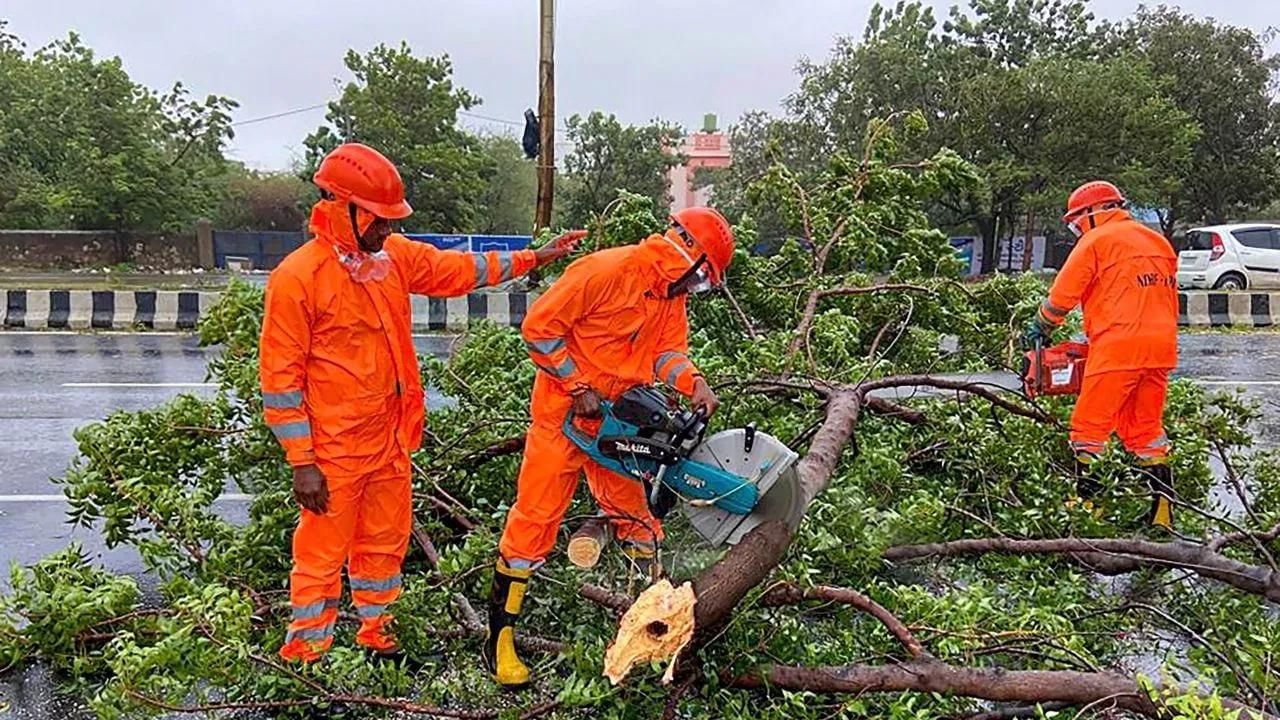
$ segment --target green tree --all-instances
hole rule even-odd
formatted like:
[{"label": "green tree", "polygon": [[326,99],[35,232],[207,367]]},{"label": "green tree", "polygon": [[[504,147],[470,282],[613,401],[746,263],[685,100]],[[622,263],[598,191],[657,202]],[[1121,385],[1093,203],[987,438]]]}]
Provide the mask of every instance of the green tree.
[{"label": "green tree", "polygon": [[211,220],[216,228],[231,230],[270,230],[293,231],[303,229],[307,221],[310,207],[318,197],[316,188],[293,172],[263,172],[251,170],[234,163],[229,171],[223,196]]},{"label": "green tree", "polygon": [[472,229],[481,234],[528,234],[532,226],[536,200],[537,181],[534,163],[525,158],[520,143],[513,137],[502,135],[492,135],[480,137],[481,151],[486,161],[484,173],[485,186],[477,201],[478,208]]},{"label": "green tree", "polygon": [[409,229],[438,232],[457,232],[471,227],[475,220],[476,200],[485,190],[484,170],[486,162],[477,139],[457,126],[457,113],[478,106],[480,99],[453,83],[452,65],[448,55],[416,57],[406,43],[396,47],[380,44],[364,55],[348,50],[344,63],[355,79],[346,85],[339,99],[329,104],[327,123],[305,139],[306,155],[305,177],[309,179],[324,155],[342,142],[357,141],[373,146],[396,163],[405,184],[407,199],[416,212],[402,224]]},{"label": "green tree", "polygon": [[1201,130],[1188,163],[1179,175],[1179,183],[1161,196],[1161,219],[1166,235],[1171,236],[1177,223],[1222,222],[1245,219],[1241,216],[1280,197],[1280,106],[1275,99],[1277,72],[1280,68],[1280,55],[1267,55],[1265,38],[1252,29],[1224,25],[1210,18],[1198,18],[1169,7],[1142,8],[1119,34],[1120,45],[1137,49],[1158,74],[1168,79],[1166,91],[1178,108],[1194,120]]},{"label": "green tree", "polygon": [[[937,201],[936,216],[947,227],[972,227],[983,237],[985,270],[993,269],[998,239],[1034,230],[1059,214],[1061,205],[1073,184],[1096,177],[1114,178],[1139,202],[1152,203],[1177,190],[1196,137],[1195,122],[1167,98],[1168,83],[1139,55],[1114,53],[1108,43],[1110,27],[1095,23],[1082,1],[972,0],[967,9],[953,8],[950,19],[940,24],[923,2],[901,2],[891,8],[875,6],[862,40],[839,39],[826,62],[800,64],[800,88],[786,100],[787,116],[773,126],[790,138],[791,153],[808,159],[796,165],[809,173],[831,154],[860,147],[869,119],[921,108],[930,120],[928,133],[910,141],[918,155],[949,147],[979,168],[983,185]],[[749,142],[743,149],[749,154],[761,144]],[[747,159],[735,149],[735,161]]]},{"label": "green tree", "polygon": [[74,34],[29,54],[17,38],[6,33],[0,22],[0,226],[15,227],[109,229],[119,231],[183,228],[216,205],[226,167],[221,151],[232,135],[230,112],[237,104],[218,95],[194,100],[180,82],[161,95],[130,80],[119,58],[100,59]]},{"label": "green tree", "polygon": [[683,161],[677,150],[683,134],[679,127],[659,121],[640,126],[624,125],[613,115],[595,111],[585,118],[575,114],[567,120],[568,136],[574,147],[563,161],[563,187],[556,195],[564,225],[579,227],[605,209],[621,190],[651,198],[656,213],[664,217],[670,203],[668,171]]}]

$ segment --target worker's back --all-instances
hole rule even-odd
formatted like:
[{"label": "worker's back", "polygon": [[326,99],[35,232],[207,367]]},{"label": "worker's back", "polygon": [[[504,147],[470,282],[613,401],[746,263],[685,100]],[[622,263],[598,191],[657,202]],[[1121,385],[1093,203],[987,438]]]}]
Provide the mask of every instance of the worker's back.
[{"label": "worker's back", "polygon": [[1095,276],[1082,295],[1085,329],[1090,346],[1089,372],[1135,369],[1171,369],[1177,365],[1177,329],[1178,307],[1176,276],[1176,256],[1169,242],[1161,235],[1123,214],[1085,234],[1074,252],[1090,253]]}]

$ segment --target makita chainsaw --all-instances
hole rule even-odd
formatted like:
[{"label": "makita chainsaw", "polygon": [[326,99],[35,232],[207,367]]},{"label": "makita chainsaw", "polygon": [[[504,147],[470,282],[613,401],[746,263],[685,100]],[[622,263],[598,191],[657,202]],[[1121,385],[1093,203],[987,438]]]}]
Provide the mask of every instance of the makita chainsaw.
[{"label": "makita chainsaw", "polygon": [[594,438],[575,425],[572,411],[563,423],[564,434],[601,466],[643,483],[652,513],[661,520],[679,503],[696,532],[713,545],[735,544],[751,529],[768,520],[784,520],[794,531],[803,516],[804,508],[795,466],[798,455],[777,439],[752,427],[726,430],[704,439],[708,423],[702,413],[683,409],[654,387],[640,386],[625,392],[616,402],[601,401],[602,423]]}]

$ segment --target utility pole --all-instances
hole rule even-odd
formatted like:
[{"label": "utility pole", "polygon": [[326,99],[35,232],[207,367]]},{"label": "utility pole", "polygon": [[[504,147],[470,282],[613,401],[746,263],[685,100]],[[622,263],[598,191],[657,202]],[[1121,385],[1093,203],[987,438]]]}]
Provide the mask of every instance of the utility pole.
[{"label": "utility pole", "polygon": [[539,102],[538,106],[540,138],[540,147],[537,163],[537,194],[534,233],[551,225],[554,194],[555,168],[555,111],[554,74],[555,0],[540,0]]}]

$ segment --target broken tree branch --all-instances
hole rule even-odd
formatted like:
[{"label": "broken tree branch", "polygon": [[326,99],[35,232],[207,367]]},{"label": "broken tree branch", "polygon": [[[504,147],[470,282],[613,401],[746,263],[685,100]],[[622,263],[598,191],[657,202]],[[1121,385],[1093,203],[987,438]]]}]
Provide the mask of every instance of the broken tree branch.
[{"label": "broken tree branch", "polygon": [[852,589],[827,586],[819,586],[803,589],[791,583],[782,583],[770,588],[761,599],[761,604],[765,606],[792,605],[807,599],[845,604],[869,614],[882,624],[903,646],[914,660],[929,656],[922,645],[903,622],[882,606],[869,597]]},{"label": "broken tree branch", "polygon": [[[1000,668],[973,668],[957,666],[931,659],[923,659],[894,665],[873,666],[860,664],[832,667],[769,666],[730,679],[730,686],[747,689],[778,689],[824,693],[856,694],[911,691],[961,696],[1000,702],[1038,703],[1047,702],[1087,705],[1113,701],[1116,707],[1154,718],[1166,718],[1168,712],[1152,701],[1134,679],[1116,673],[1067,671],[1013,671]],[[1265,720],[1278,720],[1275,716],[1224,698],[1223,705],[1228,709],[1252,712]]]},{"label": "broken tree branch", "polygon": [[1205,546],[1179,541],[1161,543],[1128,539],[1065,538],[1028,540],[1008,538],[961,539],[948,542],[890,547],[882,556],[889,561],[903,561],[935,557],[950,557],[991,553],[1026,554],[1060,554],[1076,559],[1105,574],[1123,574],[1145,567],[1182,568],[1250,593],[1262,596],[1273,603],[1280,603],[1280,573],[1263,566],[1251,565],[1231,559]]},{"label": "broken tree branch", "polygon": [[1009,400],[991,388],[980,383],[964,380],[956,380],[925,375],[917,376],[894,376],[865,381],[852,387],[864,396],[874,391],[908,387],[927,387],[952,390],[980,397],[1012,414],[1046,423],[1054,423],[1054,419],[1036,408],[1026,406]]},{"label": "broken tree branch", "polygon": [[807,297],[801,316],[788,349],[788,356],[794,356],[804,346],[808,344],[808,337],[815,319],[819,302],[827,297],[849,296],[899,291],[904,292],[933,292],[929,287],[903,283],[888,283],[879,285],[856,287],[842,287],[812,290]]},{"label": "broken tree branch", "polygon": [[927,423],[927,418],[924,413],[881,397],[868,397],[865,401],[867,409],[872,411],[879,415],[902,421],[912,425],[919,425]]}]

